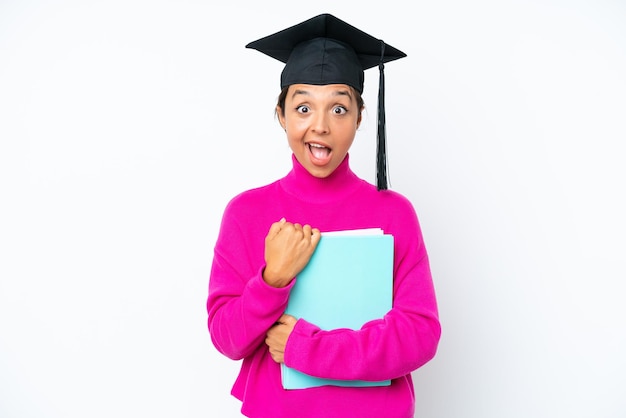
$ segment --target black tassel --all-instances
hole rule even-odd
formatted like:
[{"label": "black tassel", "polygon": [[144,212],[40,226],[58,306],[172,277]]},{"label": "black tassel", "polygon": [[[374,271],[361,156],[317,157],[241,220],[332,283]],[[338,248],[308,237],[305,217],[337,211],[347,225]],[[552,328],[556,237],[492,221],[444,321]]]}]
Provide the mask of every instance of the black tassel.
[{"label": "black tassel", "polygon": [[381,39],[381,59],[379,65],[379,81],[378,104],[378,118],[377,141],[376,171],[377,181],[377,188],[379,191],[388,189],[388,182],[386,142],[385,114],[384,91],[385,84],[384,75],[384,65],[383,63],[385,44]]}]

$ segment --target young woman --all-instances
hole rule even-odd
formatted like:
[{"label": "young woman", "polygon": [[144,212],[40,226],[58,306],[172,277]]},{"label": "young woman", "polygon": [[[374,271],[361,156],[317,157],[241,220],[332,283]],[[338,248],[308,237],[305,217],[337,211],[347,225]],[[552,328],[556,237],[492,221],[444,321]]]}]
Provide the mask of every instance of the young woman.
[{"label": "young woman", "polygon": [[[405,56],[402,52],[328,14],[323,14],[247,45],[286,63],[281,76],[281,91],[276,111],[292,152],[293,167],[286,176],[268,185],[243,192],[232,199],[226,207],[215,249],[207,303],[209,332],[216,349],[233,360],[244,359],[231,393],[242,402],[242,414],[253,418],[360,417],[408,418],[414,415],[415,399],[411,373],[435,356],[440,334],[437,306],[428,259],[416,213],[411,203],[399,193],[388,190],[384,175],[375,186],[357,177],[349,166],[349,151],[361,121],[364,69],[379,65],[382,77],[383,63]],[[284,314],[292,288],[320,242],[321,232],[362,228],[380,228],[394,237],[393,284],[393,306],[383,317],[368,322],[358,330],[346,329],[323,330],[306,319]],[[281,383],[281,363],[308,375],[331,379],[375,381],[390,379],[392,384],[385,386],[357,387],[327,385],[305,389],[285,390]]]}]

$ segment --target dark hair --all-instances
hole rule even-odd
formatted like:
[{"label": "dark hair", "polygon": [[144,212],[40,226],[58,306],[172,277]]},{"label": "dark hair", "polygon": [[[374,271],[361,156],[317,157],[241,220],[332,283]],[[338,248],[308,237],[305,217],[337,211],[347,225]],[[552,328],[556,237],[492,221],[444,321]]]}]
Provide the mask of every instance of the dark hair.
[{"label": "dark hair", "polygon": [[[280,116],[284,116],[285,108],[285,103],[289,86],[282,89],[278,97],[277,103],[277,107],[281,108],[282,115]],[[348,86],[350,90],[354,96],[356,100],[358,109],[360,115],[364,105],[364,101],[361,94],[357,90],[351,86]]]}]

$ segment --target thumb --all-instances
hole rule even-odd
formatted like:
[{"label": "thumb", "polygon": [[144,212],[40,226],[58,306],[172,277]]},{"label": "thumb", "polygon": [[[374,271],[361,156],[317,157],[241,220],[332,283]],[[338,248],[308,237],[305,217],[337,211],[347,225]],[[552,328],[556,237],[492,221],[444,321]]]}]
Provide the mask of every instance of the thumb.
[{"label": "thumb", "polygon": [[272,238],[277,235],[280,231],[282,227],[282,226],[286,221],[284,217],[279,221],[273,223],[270,228],[267,235],[267,238]]}]

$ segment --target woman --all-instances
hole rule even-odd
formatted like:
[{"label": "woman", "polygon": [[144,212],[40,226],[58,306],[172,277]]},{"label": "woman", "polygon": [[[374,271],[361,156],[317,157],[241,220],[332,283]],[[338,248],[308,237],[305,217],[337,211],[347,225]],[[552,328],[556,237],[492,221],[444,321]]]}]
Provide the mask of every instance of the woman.
[{"label": "woman", "polygon": [[[434,357],[441,332],[427,253],[414,209],[406,198],[396,192],[387,190],[384,159],[384,137],[379,146],[379,178],[376,187],[357,177],[350,169],[348,153],[361,120],[364,69],[379,65],[383,81],[383,63],[406,56],[402,52],[328,14],[323,14],[247,45],[286,63],[281,78],[281,92],[276,109],[279,122],[285,130],[292,153],[293,168],[286,176],[268,185],[244,192],[233,198],[226,207],[215,249],[207,303],[209,332],[216,348],[231,359],[244,359],[231,393],[242,402],[242,414],[253,418],[308,417],[364,417],[413,418],[415,403],[411,373]],[[321,231],[379,228],[394,236],[393,307],[384,317],[369,322],[360,329],[321,330],[316,324],[284,314],[297,275],[307,264],[320,240]],[[281,363],[308,375],[331,379],[376,381],[391,379],[389,386],[349,387],[328,385],[298,390],[284,390],[281,382]],[[379,95],[379,126],[384,127],[383,95]]]}]

